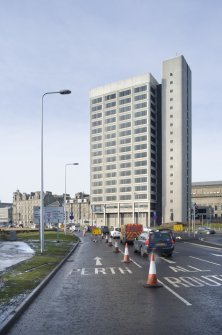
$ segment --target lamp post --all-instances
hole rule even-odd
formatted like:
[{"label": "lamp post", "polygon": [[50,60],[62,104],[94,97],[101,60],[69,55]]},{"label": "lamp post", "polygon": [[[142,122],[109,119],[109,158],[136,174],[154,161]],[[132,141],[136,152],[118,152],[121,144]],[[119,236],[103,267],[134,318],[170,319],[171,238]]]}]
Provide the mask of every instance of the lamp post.
[{"label": "lamp post", "polygon": [[79,165],[79,163],[68,163],[66,164],[65,165],[65,188],[64,203],[65,219],[64,232],[66,235],[66,227],[67,223],[66,212],[66,170],[67,166],[72,165]]},{"label": "lamp post", "polygon": [[42,106],[41,125],[41,183],[40,202],[40,250],[42,254],[44,251],[44,222],[43,213],[44,203],[43,184],[43,172],[44,174],[43,167],[43,114],[44,98],[46,95],[53,94],[63,94],[61,95],[71,94],[71,92],[72,91],[64,89],[66,90],[55,91],[51,92],[47,92],[42,95]]}]

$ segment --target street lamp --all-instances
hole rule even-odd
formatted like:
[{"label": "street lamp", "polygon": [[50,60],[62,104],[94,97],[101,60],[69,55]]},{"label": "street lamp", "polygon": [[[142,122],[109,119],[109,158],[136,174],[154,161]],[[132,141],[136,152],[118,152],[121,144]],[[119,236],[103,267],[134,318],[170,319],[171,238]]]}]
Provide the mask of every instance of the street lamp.
[{"label": "street lamp", "polygon": [[71,94],[71,91],[66,89],[64,90],[49,92],[47,92],[42,95],[42,106],[41,125],[41,184],[40,203],[40,249],[42,254],[44,251],[44,225],[43,212],[44,204],[43,185],[43,106],[44,98],[46,95],[53,94],[63,94],[61,95]]},{"label": "street lamp", "polygon": [[64,203],[65,219],[64,233],[66,234],[66,227],[67,223],[66,212],[66,167],[70,165],[79,165],[79,163],[69,163],[65,164],[65,188]]}]

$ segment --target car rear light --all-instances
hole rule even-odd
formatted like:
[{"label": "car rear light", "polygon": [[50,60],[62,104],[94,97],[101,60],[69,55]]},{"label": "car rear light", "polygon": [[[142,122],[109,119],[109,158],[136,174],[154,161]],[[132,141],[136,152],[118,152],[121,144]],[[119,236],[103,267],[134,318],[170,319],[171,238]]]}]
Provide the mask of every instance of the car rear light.
[{"label": "car rear light", "polygon": [[172,238],[172,245],[176,244],[175,243],[175,242]]},{"label": "car rear light", "polygon": [[148,246],[149,244],[149,240],[148,238],[145,242],[145,245]]}]

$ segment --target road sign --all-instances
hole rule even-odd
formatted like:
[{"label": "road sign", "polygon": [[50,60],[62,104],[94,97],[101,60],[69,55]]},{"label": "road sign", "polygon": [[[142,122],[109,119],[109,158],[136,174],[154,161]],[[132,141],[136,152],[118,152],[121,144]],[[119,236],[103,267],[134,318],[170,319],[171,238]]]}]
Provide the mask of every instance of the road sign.
[{"label": "road sign", "polygon": [[[64,211],[63,207],[44,207],[43,210],[43,219],[45,224],[47,223],[54,224],[63,223],[64,221]],[[40,208],[36,206],[34,208],[34,222],[35,224],[39,224],[40,222]]]},{"label": "road sign", "polygon": [[101,228],[92,228],[92,235],[101,235]]}]

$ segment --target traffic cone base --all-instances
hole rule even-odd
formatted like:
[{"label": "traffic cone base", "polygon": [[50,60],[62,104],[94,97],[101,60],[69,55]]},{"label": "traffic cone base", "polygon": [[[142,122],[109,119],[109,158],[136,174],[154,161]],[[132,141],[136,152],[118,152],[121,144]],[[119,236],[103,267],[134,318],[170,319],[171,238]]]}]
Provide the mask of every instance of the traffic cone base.
[{"label": "traffic cone base", "polygon": [[112,241],[110,236],[108,243],[108,246],[111,247],[112,247]]},{"label": "traffic cone base", "polygon": [[163,286],[162,284],[158,283],[157,278],[156,272],[155,259],[154,255],[152,252],[150,259],[150,264],[148,277],[147,282],[144,286],[146,288],[158,288]]}]

